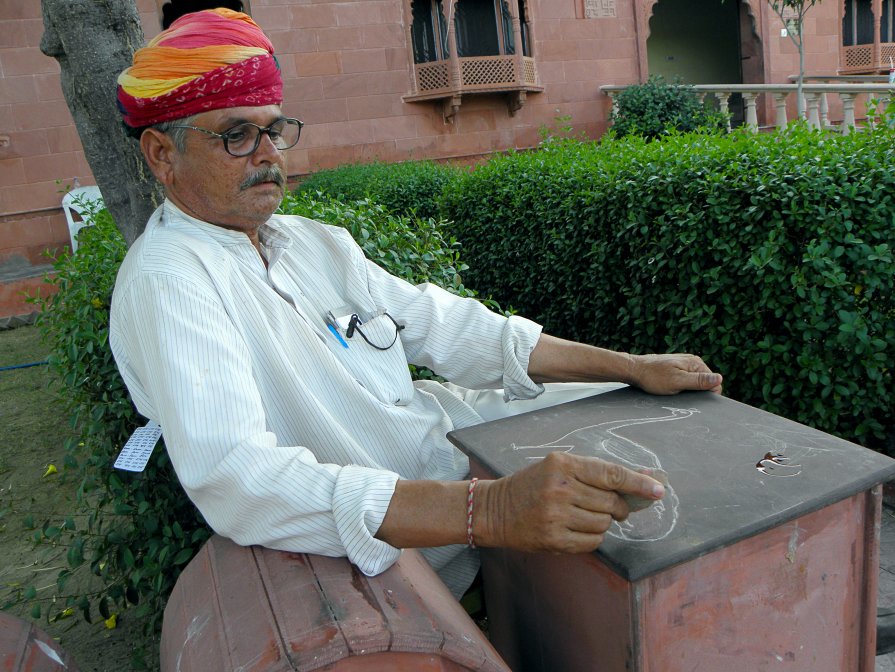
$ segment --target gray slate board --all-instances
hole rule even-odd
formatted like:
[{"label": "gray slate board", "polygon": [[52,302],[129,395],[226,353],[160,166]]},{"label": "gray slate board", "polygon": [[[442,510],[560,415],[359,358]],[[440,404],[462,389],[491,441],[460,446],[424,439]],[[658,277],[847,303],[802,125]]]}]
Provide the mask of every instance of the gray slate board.
[{"label": "gray slate board", "polygon": [[624,525],[614,524],[597,554],[614,570],[629,581],[635,581],[822,508],[895,477],[894,459],[806,426],[709,392],[692,392],[670,397],[651,396],[631,387],[573,402],[453,431],[447,438],[497,477],[510,475],[555,450],[599,457],[635,468],[664,469],[670,485],[662,502],[631,515]]}]

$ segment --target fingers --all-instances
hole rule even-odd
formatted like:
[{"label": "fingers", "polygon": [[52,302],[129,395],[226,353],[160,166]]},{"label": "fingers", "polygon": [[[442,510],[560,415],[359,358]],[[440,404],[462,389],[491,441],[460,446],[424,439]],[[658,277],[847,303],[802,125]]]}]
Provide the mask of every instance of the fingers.
[{"label": "fingers", "polygon": [[598,491],[606,491],[654,500],[661,499],[665,493],[664,486],[657,480],[645,474],[633,471],[620,465],[593,458],[567,455],[564,457],[577,460],[575,471],[578,479],[587,486]]},{"label": "fingers", "polygon": [[[608,513],[590,510],[570,505],[561,516],[550,516],[551,521],[563,520],[561,525],[549,525],[545,526],[543,535],[538,538],[538,550],[556,553],[581,553],[596,550],[603,541],[604,536],[611,526],[614,517]],[[620,500],[619,496],[606,493],[616,500]]]},{"label": "fingers", "polygon": [[503,479],[481,482],[477,494],[475,535],[482,545],[505,547],[528,551],[567,552],[583,552],[597,549],[613,520],[624,521],[631,511],[623,497],[647,500],[647,505],[663,496],[664,489],[661,483],[646,475],[593,457],[584,457],[555,452],[529,467]]},{"label": "fingers", "polygon": [[723,379],[721,375],[716,373],[697,373],[697,380],[696,389],[710,391],[719,395],[722,391],[722,385]]},{"label": "fingers", "polygon": [[637,384],[643,390],[654,394],[667,395],[674,394],[686,390],[709,391],[721,394],[723,379],[721,375],[712,371],[698,356],[686,354],[671,354],[667,355],[647,355],[639,357]]},{"label": "fingers", "polygon": [[693,355],[688,355],[688,371],[695,374],[695,378],[693,378],[693,387],[688,389],[710,391],[721,394],[723,379],[721,375],[712,371],[704,362],[700,357]]}]

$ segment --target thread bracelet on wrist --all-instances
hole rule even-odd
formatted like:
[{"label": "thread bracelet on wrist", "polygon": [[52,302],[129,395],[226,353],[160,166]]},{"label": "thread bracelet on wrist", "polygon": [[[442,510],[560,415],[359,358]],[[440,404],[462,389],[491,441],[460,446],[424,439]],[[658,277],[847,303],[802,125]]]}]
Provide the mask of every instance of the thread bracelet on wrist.
[{"label": "thread bracelet on wrist", "polygon": [[469,483],[468,487],[467,504],[467,543],[470,548],[476,548],[475,538],[473,531],[473,519],[475,498],[474,494],[476,485],[479,480],[476,478],[472,478]]}]

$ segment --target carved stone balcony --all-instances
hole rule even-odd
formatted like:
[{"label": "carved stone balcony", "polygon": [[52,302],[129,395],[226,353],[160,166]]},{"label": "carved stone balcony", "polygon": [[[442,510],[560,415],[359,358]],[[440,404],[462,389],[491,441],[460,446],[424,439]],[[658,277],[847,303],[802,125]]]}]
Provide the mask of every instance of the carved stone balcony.
[{"label": "carved stone balcony", "polygon": [[842,47],[840,60],[841,66],[840,73],[845,74],[872,73],[888,71],[890,67],[890,59],[895,60],[895,43],[881,43],[877,44],[865,44]]},{"label": "carved stone balcony", "polygon": [[456,113],[465,94],[496,93],[508,93],[508,109],[511,115],[521,108],[525,101],[527,93],[543,91],[543,87],[539,83],[536,63],[533,58],[514,55],[460,57],[453,59],[414,64],[414,90],[403,98],[407,102],[441,100],[446,121],[450,121]]}]

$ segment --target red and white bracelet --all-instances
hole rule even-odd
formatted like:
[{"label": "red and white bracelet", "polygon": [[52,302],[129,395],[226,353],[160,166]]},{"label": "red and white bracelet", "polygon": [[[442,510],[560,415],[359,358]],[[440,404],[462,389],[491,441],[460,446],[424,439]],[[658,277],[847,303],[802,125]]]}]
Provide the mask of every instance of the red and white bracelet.
[{"label": "red and white bracelet", "polygon": [[474,495],[475,488],[478,481],[478,478],[472,478],[469,483],[468,487],[467,506],[467,543],[470,548],[476,548],[475,540],[473,530],[473,522],[474,504],[475,500]]}]

